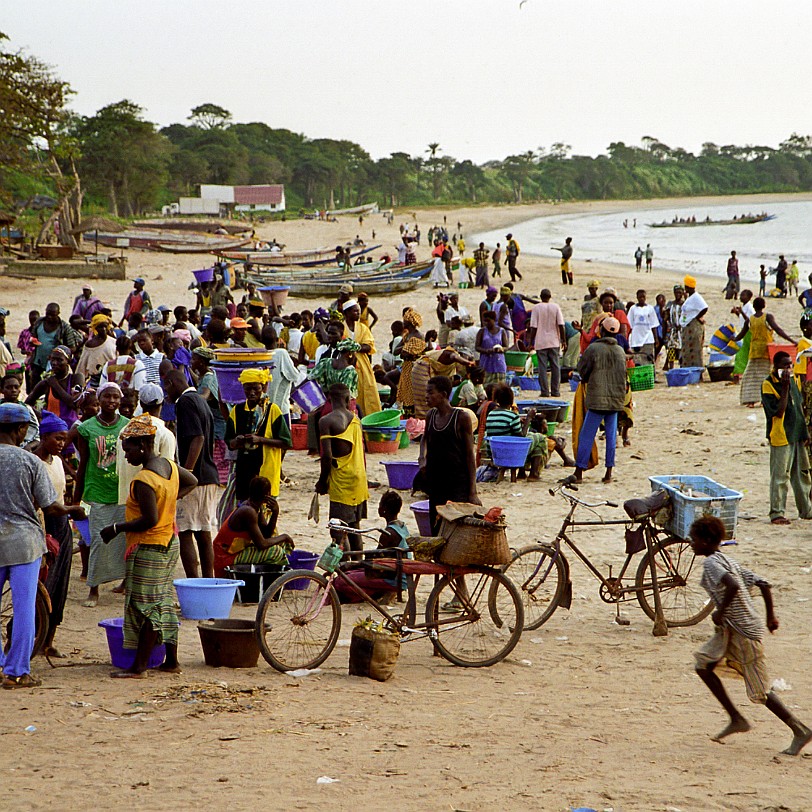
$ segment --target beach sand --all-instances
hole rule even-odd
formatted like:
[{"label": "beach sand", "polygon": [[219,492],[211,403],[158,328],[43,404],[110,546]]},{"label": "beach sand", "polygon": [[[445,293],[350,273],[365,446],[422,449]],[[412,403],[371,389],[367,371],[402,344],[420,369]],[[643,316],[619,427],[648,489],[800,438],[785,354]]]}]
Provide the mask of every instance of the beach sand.
[{"label": "beach sand", "polygon": [[[70,656],[51,669],[41,657],[33,666],[44,687],[30,692],[3,692],[0,726],[4,744],[2,783],[5,802],[14,809],[73,808],[86,804],[137,809],[240,808],[457,810],[522,809],[563,810],[584,805],[599,810],[805,810],[812,806],[809,760],[776,755],[789,743],[790,732],[765,709],[748,705],[742,681],[723,674],[734,701],[755,725],[753,731],[717,745],[708,738],[726,724],[723,711],[693,672],[692,652],[713,632],[710,621],[657,638],[636,602],[622,605],[630,626],[614,624],[615,607],[600,600],[597,581],[571,556],[572,609],[559,609],[540,630],[526,633],[507,661],[488,669],[462,669],[434,656],[426,639],[403,646],[395,677],[385,685],[346,675],[352,621],[368,612],[347,608],[338,646],[319,674],[299,679],[279,674],[263,663],[249,671],[206,668],[194,622],[183,622],[180,641],[181,675],[150,674],[145,681],[111,681],[108,654],[99,619],[122,615],[122,599],[103,586],[97,609],[81,608],[85,590],[75,565],[65,620],[57,635],[57,646]],[[790,527],[774,529],[767,520],[768,458],[763,413],[739,407],[738,388],[723,383],[667,389],[663,380],[654,391],[636,393],[632,447],[619,448],[615,482],[600,485],[600,469],[586,474],[580,493],[586,500],[623,500],[648,493],[651,474],[702,474],[744,493],[734,556],[772,582],[781,629],[766,641],[769,674],[793,686],[782,698],[806,723],[812,721],[812,683],[808,670],[812,584],[809,526],[799,520],[789,497]],[[561,287],[557,257],[520,257],[521,291],[533,295],[547,285],[568,318],[578,317],[587,279],[595,277],[630,301],[638,287],[667,294],[679,277],[669,273],[636,274],[633,268],[579,262],[575,233],[574,288]],[[554,538],[566,509],[547,489],[565,472],[555,460],[538,481],[481,485],[482,504],[504,506],[513,547]],[[391,254],[401,222],[415,222],[410,213],[399,211],[391,228],[379,214],[366,218],[362,230],[350,216],[334,224],[299,221],[262,226],[260,233],[296,248],[332,245],[372,231]],[[415,212],[423,236],[446,215],[450,232],[460,219],[471,252],[470,235],[548,213],[629,208],[634,201],[557,206],[489,207]],[[299,547],[320,552],[328,542],[326,530],[305,519],[319,465],[302,452],[290,452],[284,470],[297,483],[280,494],[280,529],[291,534]],[[130,251],[127,277],[144,276],[154,304],[193,303],[189,270],[205,265],[205,258]],[[3,278],[0,303],[12,310],[8,333],[15,339],[29,309],[56,299],[66,311],[81,286],[77,281],[28,281]],[[371,301],[381,320],[374,333],[379,351],[389,339],[388,324],[410,303],[424,315],[424,330],[435,326],[436,291],[424,286],[415,292]],[[597,564],[618,571],[625,557],[622,528],[608,528],[575,537]],[[699,289],[710,305],[706,338],[729,312],[718,280],[700,279]],[[789,333],[798,336],[799,305],[789,300],[769,302],[769,310]],[[97,282],[97,294],[121,310],[129,283]],[[482,298],[479,290],[461,291],[461,303],[473,314]],[[386,481],[379,454],[367,458],[369,477]],[[236,606],[231,616],[252,618],[254,606]],[[623,518],[622,508],[600,508],[604,518]],[[319,302],[289,299],[287,312]],[[401,459],[417,459],[416,445],[398,453]],[[369,515],[375,517],[379,491],[373,492]],[[405,504],[402,517],[414,528],[413,515]],[[320,775],[340,782],[317,786]],[[559,427],[569,441],[570,423]]]}]

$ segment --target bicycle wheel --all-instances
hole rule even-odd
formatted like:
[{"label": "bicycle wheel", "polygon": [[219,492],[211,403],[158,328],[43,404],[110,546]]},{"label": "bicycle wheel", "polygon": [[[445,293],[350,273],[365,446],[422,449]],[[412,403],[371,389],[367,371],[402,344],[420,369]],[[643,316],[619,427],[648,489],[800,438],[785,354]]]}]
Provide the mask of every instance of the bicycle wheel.
[{"label": "bicycle wheel", "polygon": [[513,582],[496,570],[487,569],[453,577],[444,576],[431,592],[426,607],[426,620],[433,642],[440,654],[455,665],[466,667],[481,667],[493,665],[506,657],[515,647],[523,631],[524,613],[520,595]]},{"label": "bicycle wheel", "polygon": [[[711,600],[700,584],[702,569],[688,541],[669,535],[655,545],[651,553],[657,572],[659,589],[664,619],[668,627],[678,627],[695,625],[709,615],[713,608]],[[655,620],[655,613],[650,568],[650,554],[645,554],[638,567],[635,582],[638,602],[648,617]]]},{"label": "bicycle wheel", "polygon": [[518,589],[522,600],[524,611],[524,630],[536,630],[549,619],[558,606],[565,589],[567,581],[566,567],[561,552],[557,553],[552,546],[539,544],[519,549],[513,560],[502,568],[502,573],[511,579]]},{"label": "bicycle wheel", "polygon": [[[41,652],[48,635],[51,607],[50,597],[43,583],[38,581],[35,603],[35,632],[33,649],[31,654],[32,658]],[[0,646],[5,654],[9,651],[13,626],[13,607],[10,587],[7,582],[0,597]]]},{"label": "bicycle wheel", "polygon": [[[255,635],[264,659],[277,670],[284,672],[299,669],[314,669],[327,659],[337,642],[341,624],[341,608],[337,594],[324,576],[309,570],[295,570],[284,574],[275,580],[262,596],[257,609]],[[294,580],[299,582],[293,586],[302,588],[288,587]]]}]

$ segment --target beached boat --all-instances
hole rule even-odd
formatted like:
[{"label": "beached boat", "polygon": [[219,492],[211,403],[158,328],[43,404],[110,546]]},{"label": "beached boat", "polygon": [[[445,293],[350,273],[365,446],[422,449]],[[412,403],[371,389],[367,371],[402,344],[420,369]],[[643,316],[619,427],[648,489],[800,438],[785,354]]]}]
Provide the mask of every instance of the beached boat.
[{"label": "beached boat", "polygon": [[142,220],[133,222],[133,227],[141,229],[151,229],[175,231],[188,231],[215,234],[220,230],[219,236],[223,236],[222,231],[226,231],[229,235],[240,234],[253,231],[253,226],[249,222],[212,220],[188,220],[181,217],[171,218]]},{"label": "beached boat", "polygon": [[[363,290],[371,296],[376,295],[388,295],[405,292],[416,289],[424,280],[420,278],[409,277],[405,278],[399,278],[368,280],[363,281]],[[337,294],[340,286],[345,280],[337,280],[333,282],[295,282],[290,285],[289,295],[307,298],[334,298]]]},{"label": "beached boat", "polygon": [[681,228],[705,226],[715,226],[738,225],[751,224],[769,221],[775,219],[777,215],[763,213],[759,215],[736,217],[732,219],[712,220],[708,217],[704,220],[692,220],[663,221],[659,223],[651,223],[647,225],[652,228]]},{"label": "beached boat", "polygon": [[[224,251],[214,252],[224,259],[247,262],[255,265],[280,266],[314,266],[330,264],[335,262],[336,252],[335,245],[331,248],[324,248],[296,251]],[[369,246],[362,246],[352,249],[350,256],[354,258],[358,257],[380,248],[380,244]]]},{"label": "beached boat", "polygon": [[156,242],[147,246],[152,250],[158,250],[173,253],[211,253],[217,251],[234,250],[245,246],[251,242],[250,237],[236,241],[232,240],[218,242],[220,243],[208,242],[203,244],[195,243],[164,243]]},{"label": "beached boat", "polygon": [[377,203],[372,203],[349,208],[339,209],[331,209],[326,212],[327,215],[365,215],[377,213],[379,211]]},{"label": "beached boat", "polygon": [[434,261],[425,261],[408,266],[404,266],[394,263],[388,263],[377,268],[365,266],[354,266],[350,273],[339,267],[328,270],[303,268],[296,272],[272,272],[254,271],[246,275],[249,280],[261,285],[276,284],[285,285],[321,281],[333,284],[351,283],[355,285],[365,284],[369,281],[376,281],[382,279],[397,279],[414,278],[421,279],[430,273]]}]

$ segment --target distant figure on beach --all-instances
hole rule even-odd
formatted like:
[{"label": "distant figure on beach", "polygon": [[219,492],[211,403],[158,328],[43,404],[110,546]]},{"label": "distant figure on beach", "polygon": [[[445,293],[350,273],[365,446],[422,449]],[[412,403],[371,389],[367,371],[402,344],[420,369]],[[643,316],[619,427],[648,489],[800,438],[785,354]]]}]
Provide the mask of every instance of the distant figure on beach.
[{"label": "distant figure on beach", "polygon": [[517,270],[516,263],[520,250],[517,241],[513,237],[512,233],[507,233],[506,238],[507,242],[505,251],[507,259],[508,269],[510,274],[511,280],[515,282],[517,278],[522,281],[522,274]]},{"label": "distant figure on beach", "polygon": [[646,272],[649,273],[652,271],[652,265],[654,252],[649,242],[647,246],[645,253],[646,267]]},{"label": "distant figure on beach", "polygon": [[501,244],[497,242],[496,248],[493,252],[491,258],[493,266],[492,271],[492,277],[501,277],[501,263],[502,253]]},{"label": "distant figure on beach", "polygon": [[727,264],[727,284],[724,292],[726,300],[737,299],[740,287],[740,281],[738,261],[735,250],[733,250]]},{"label": "distant figure on beach", "polygon": [[766,283],[767,271],[764,264],[760,265],[759,280],[759,296],[766,296]]},{"label": "distant figure on beach", "polygon": [[561,261],[560,265],[562,280],[562,284],[567,285],[573,285],[573,274],[570,265],[570,261],[573,251],[571,237],[567,237],[564,246],[559,248],[553,246],[552,249],[561,252]]},{"label": "distant figure on beach", "polygon": [[635,261],[636,267],[636,272],[641,273],[643,256],[643,252],[640,246],[638,246],[634,254]]},{"label": "distant figure on beach", "polygon": [[787,272],[787,295],[791,295],[798,296],[799,269],[797,264],[797,260],[793,260]]},{"label": "distant figure on beach", "polygon": [[775,270],[776,278],[776,287],[780,292],[780,297],[785,298],[787,294],[787,273],[788,265],[783,254],[781,254]]}]

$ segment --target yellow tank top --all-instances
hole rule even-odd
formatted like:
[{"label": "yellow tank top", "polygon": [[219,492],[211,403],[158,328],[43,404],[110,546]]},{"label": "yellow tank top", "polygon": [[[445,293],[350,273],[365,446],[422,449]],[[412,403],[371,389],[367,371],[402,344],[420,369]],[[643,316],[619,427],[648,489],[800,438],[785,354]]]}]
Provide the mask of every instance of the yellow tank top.
[{"label": "yellow tank top", "polygon": [[311,331],[307,331],[302,337],[302,345],[304,348],[306,356],[310,359],[314,359],[320,343],[315,333]]},{"label": "yellow tank top", "polygon": [[767,325],[766,314],[759,316],[751,316],[749,321],[751,336],[751,341],[749,354],[749,358],[756,359],[765,359],[769,358],[767,347],[768,344],[773,342],[773,333],[768,324]]},{"label": "yellow tank top", "polygon": [[340,435],[322,435],[322,439],[335,439],[347,441],[351,444],[352,450],[348,455],[341,457],[333,457],[333,466],[330,473],[328,488],[328,494],[331,501],[352,506],[356,506],[367,500],[369,496],[363,447],[363,435],[360,420],[355,415],[347,427]]},{"label": "yellow tank top", "polygon": [[129,522],[140,517],[141,512],[134,494],[134,483],[141,482],[146,485],[155,493],[158,510],[158,521],[155,526],[146,531],[136,533],[130,532],[126,534],[128,549],[141,544],[168,547],[174,535],[176,506],[179,483],[178,469],[175,463],[170,462],[171,476],[167,479],[152,471],[142,470],[135,476],[130,487],[125,510],[125,520]]}]

